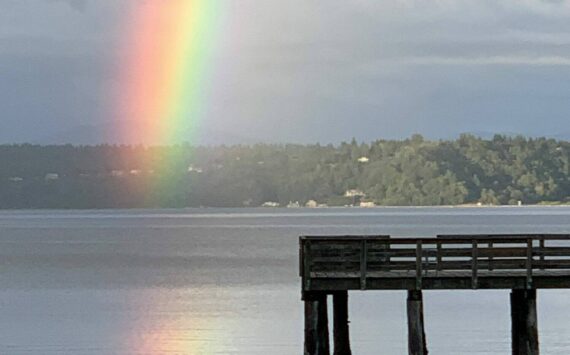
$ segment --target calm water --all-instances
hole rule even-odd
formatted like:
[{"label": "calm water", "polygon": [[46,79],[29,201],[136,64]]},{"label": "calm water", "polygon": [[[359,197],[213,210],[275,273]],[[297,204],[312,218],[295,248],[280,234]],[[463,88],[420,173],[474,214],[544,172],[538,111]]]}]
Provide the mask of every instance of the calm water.
[{"label": "calm water", "polygon": [[[0,354],[249,354],[300,354],[302,350],[302,307],[297,269],[298,236],[304,234],[390,234],[396,236],[429,236],[442,233],[570,232],[570,208],[542,208],[527,207],[486,209],[452,208],[418,208],[295,210],[252,209],[246,210],[106,211],[0,212]],[[508,291],[424,292],[428,343],[431,354],[508,354],[510,350]],[[353,354],[406,354],[405,296],[403,292],[353,292],[350,299]],[[539,291],[539,323],[543,354],[570,354],[570,291]]]}]

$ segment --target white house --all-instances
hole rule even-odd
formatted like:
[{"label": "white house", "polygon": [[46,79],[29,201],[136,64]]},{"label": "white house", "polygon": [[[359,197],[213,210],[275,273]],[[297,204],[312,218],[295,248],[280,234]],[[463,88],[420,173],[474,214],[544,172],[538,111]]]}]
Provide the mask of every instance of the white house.
[{"label": "white house", "polygon": [[365,196],[365,194],[362,190],[358,189],[349,189],[351,190],[347,190],[344,195],[346,197],[352,197]]},{"label": "white house", "polygon": [[305,205],[305,207],[312,208],[314,208],[318,207],[318,203],[314,200],[309,200]]}]

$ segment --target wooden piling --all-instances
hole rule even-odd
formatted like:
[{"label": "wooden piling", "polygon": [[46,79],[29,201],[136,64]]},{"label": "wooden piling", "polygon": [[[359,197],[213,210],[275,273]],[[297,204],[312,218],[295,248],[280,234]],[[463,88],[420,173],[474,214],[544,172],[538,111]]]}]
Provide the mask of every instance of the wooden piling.
[{"label": "wooden piling", "polygon": [[537,320],[536,295],[536,289],[513,289],[510,296],[511,306],[512,332],[512,355],[539,355],[539,344]]},{"label": "wooden piling", "polygon": [[348,306],[348,291],[340,291],[333,294],[333,307],[334,329],[334,355],[351,355],[351,350],[350,346],[349,333]]},{"label": "wooden piling", "polygon": [[510,298],[512,326],[512,355],[539,355],[539,340],[537,324],[537,288],[549,289],[553,288],[570,289],[570,247],[556,241],[570,241],[570,234],[545,235],[541,234],[502,234],[498,235],[445,235],[434,238],[391,238],[387,236],[306,236],[300,238],[300,275],[302,279],[302,291],[305,304],[305,355],[328,355],[332,350],[329,344],[327,309],[327,294],[333,295],[334,325],[334,355],[351,355],[348,316],[348,291],[357,289],[368,290],[407,290],[407,310],[409,355],[428,355],[424,325],[422,290],[507,289],[513,289]]},{"label": "wooden piling", "polygon": [[407,306],[408,328],[408,350],[409,355],[428,355],[424,326],[423,307],[423,298],[421,290],[408,290]]},{"label": "wooden piling", "polygon": [[307,292],[304,294],[305,310],[305,332],[304,355],[330,355],[330,350],[328,328],[327,301],[327,294],[319,292]]}]

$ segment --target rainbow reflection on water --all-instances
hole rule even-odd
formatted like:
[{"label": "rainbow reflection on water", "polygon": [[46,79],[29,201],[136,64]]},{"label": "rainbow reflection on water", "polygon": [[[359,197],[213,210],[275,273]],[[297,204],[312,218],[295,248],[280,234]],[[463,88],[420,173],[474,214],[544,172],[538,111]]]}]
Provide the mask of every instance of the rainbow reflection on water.
[{"label": "rainbow reflection on water", "polygon": [[143,355],[181,354],[198,355],[210,355],[227,354],[233,352],[231,321],[223,322],[209,307],[216,307],[215,303],[226,297],[221,290],[204,288],[199,290],[169,289],[148,289],[138,291],[132,295],[131,303],[135,313],[132,320],[134,324],[129,325],[127,340],[125,347],[131,353]]}]

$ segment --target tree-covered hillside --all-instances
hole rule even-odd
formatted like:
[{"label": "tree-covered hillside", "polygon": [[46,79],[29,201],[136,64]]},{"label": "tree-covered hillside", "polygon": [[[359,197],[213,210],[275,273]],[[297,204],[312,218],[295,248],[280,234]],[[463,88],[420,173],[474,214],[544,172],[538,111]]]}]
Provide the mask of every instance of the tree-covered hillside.
[{"label": "tree-covered hillside", "polygon": [[380,140],[370,143],[349,142],[338,145],[272,145],[204,147],[185,145],[166,147],[119,146],[70,146],[0,145],[0,208],[100,208],[226,206],[257,206],[270,201],[285,205],[294,200],[302,204],[313,199],[317,204],[339,205],[352,204],[361,200],[383,205],[452,205],[468,203],[508,204],[570,201],[570,143],[551,139],[496,136],[490,141],[465,134],[455,141],[428,141],[417,135],[402,141]]}]

